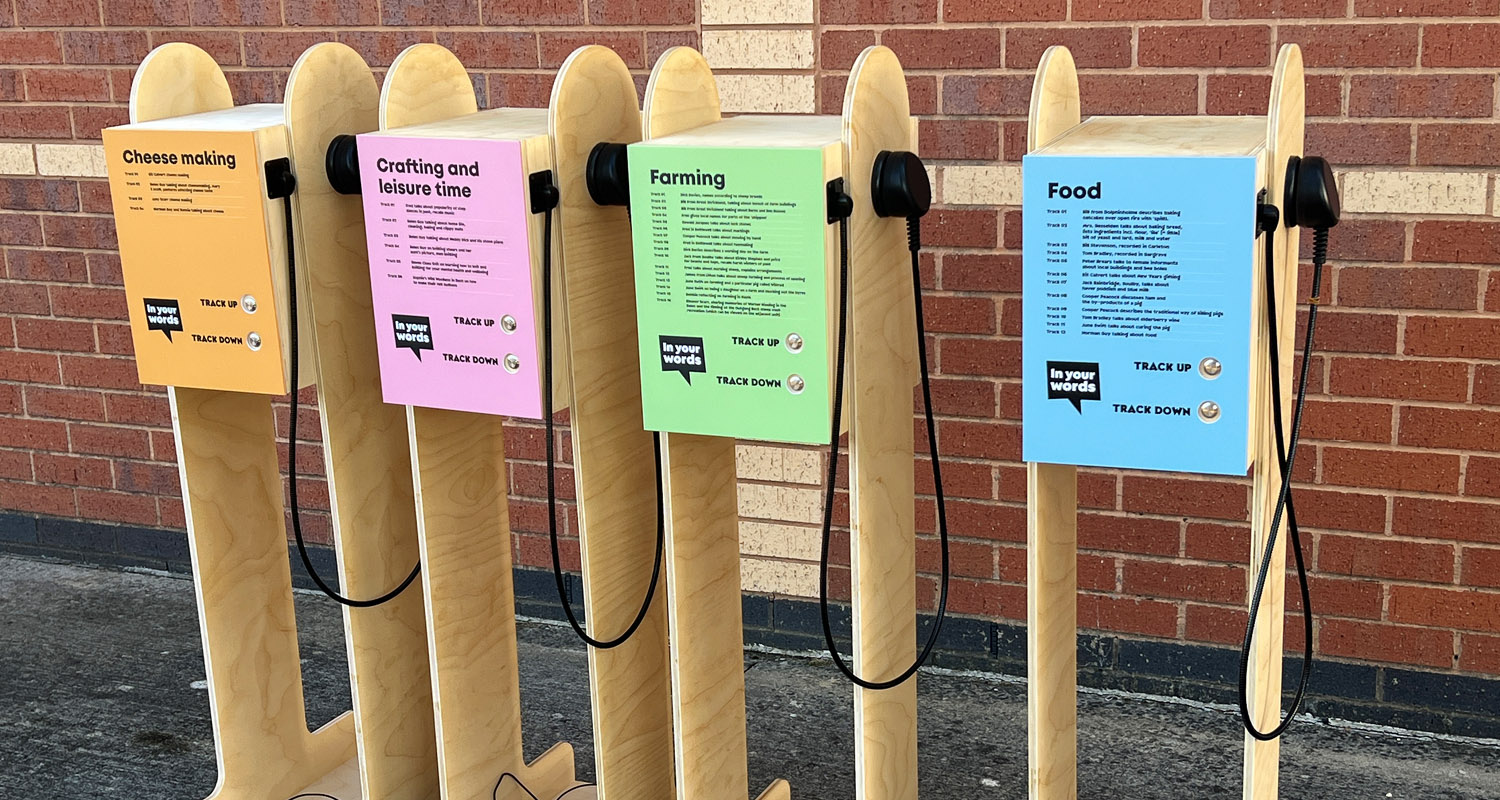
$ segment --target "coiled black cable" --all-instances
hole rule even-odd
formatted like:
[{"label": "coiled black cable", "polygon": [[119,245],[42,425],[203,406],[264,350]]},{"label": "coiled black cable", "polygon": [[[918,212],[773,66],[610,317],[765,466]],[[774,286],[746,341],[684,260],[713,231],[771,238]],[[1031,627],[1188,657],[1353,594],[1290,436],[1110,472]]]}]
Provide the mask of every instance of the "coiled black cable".
[{"label": "coiled black cable", "polygon": [[911,259],[918,353],[930,459],[932,463],[941,553],[941,572],[940,595],[935,619],[923,648],[912,664],[895,677],[886,680],[872,681],[857,675],[840,654],[831,628],[828,583],[833,518],[845,371],[848,306],[849,248],[848,218],[839,219],[840,265],[838,335],[828,473],[824,507],[820,562],[820,583],[819,600],[822,629],[828,651],[837,668],[854,684],[869,690],[889,689],[904,683],[927,661],[937,642],[945,616],[949,593],[950,553],[945,497],[942,483],[927,359],[919,261],[920,241],[920,222],[918,217],[907,218],[908,243]]},{"label": "coiled black cable", "polygon": [[[1280,373],[1279,324],[1275,299],[1275,230],[1278,223],[1271,223],[1266,230],[1265,261],[1265,283],[1274,428],[1279,470],[1282,482],[1253,591],[1239,665],[1239,709],[1246,732],[1259,741],[1275,740],[1290,726],[1304,699],[1313,665],[1313,621],[1309,582],[1292,497],[1292,474],[1306,397],[1323,269],[1326,262],[1328,230],[1315,230],[1314,267],[1302,367],[1294,404],[1290,442],[1286,442],[1280,405],[1282,394]],[[1284,567],[1273,564],[1278,530],[1284,514],[1287,520],[1301,594],[1305,642],[1301,675],[1290,709],[1273,730],[1263,732],[1256,727],[1249,704],[1248,673],[1256,624],[1269,570]]]},{"label": "coiled black cable", "polygon": [[553,409],[553,375],[551,255],[553,210],[549,207],[544,211],[542,301],[543,308],[544,370],[543,380],[547,502],[550,548],[557,594],[570,626],[578,637],[591,647],[602,650],[618,647],[630,639],[643,623],[657,590],[661,572],[665,543],[665,515],[663,497],[664,491],[660,434],[653,433],[657,502],[657,525],[656,548],[652,570],[645,596],[635,617],[623,633],[608,640],[591,637],[577,618],[567,595],[561,563],[558,526],[556,519],[555,455]]},{"label": "coiled black cable", "polygon": [[292,526],[296,546],[305,569],[319,590],[325,595],[340,604],[352,608],[367,608],[381,605],[401,594],[413,583],[420,573],[420,560],[401,583],[389,591],[375,598],[364,600],[349,598],[336,591],[319,575],[310,558],[302,529],[297,479],[297,445],[298,435],[300,374],[298,334],[297,281],[295,266],[294,229],[290,189],[283,197],[286,234],[287,266],[287,285],[291,382],[290,403],[290,428],[288,434],[288,476]]}]

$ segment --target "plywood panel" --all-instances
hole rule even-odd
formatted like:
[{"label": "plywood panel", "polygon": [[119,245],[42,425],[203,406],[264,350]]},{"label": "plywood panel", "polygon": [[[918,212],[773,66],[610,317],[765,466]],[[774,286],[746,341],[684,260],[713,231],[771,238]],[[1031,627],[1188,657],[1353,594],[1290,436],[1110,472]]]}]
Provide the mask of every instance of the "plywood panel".
[{"label": "plywood panel", "polygon": [[472,81],[462,63],[447,49],[436,44],[422,43],[409,46],[399,54],[390,67],[379,97],[378,127],[382,130],[432,122],[475,113],[478,105]]},{"label": "plywood panel", "polygon": [[763,115],[741,115],[678,132],[666,138],[672,146],[735,147],[772,147],[803,148],[820,147],[841,142],[842,122],[840,117],[824,116]]},{"label": "plywood panel", "polygon": [[[1031,800],[1074,800],[1077,796],[1076,603],[1077,583],[1076,466],[1032,463],[1028,465],[1028,790]],[[1040,149],[1080,122],[1080,110],[1077,79],[1073,60],[1067,48],[1052,46],[1044,53],[1034,81],[1028,125],[1028,150]]]},{"label": "plywood panel", "polygon": [[[441,118],[428,122],[388,128],[382,131],[382,135],[391,137],[452,138],[509,141],[548,135],[548,110],[529,108],[495,108],[473,112],[465,112],[455,117]],[[455,107],[463,107],[460,101],[452,104],[429,103],[420,109],[407,109],[399,116],[393,113],[391,119],[409,118],[418,120],[427,114],[444,113]],[[406,93],[397,91],[387,83],[386,90],[387,96],[397,96]]]},{"label": "plywood panel", "polygon": [[[676,788],[678,800],[736,800],[747,795],[748,780],[734,440],[683,434],[665,434],[663,448],[666,466],[668,599],[677,777]],[[643,139],[649,141],[720,120],[719,96],[712,72],[700,54],[687,47],[674,47],[660,57],[648,83],[643,110]],[[785,791],[774,784],[768,794]]]},{"label": "plywood panel", "polygon": [[[1256,307],[1256,321],[1261,335],[1256,354],[1267,353],[1266,337],[1277,335],[1281,357],[1280,374],[1282,396],[1271,399],[1269,363],[1261,370],[1256,404],[1257,428],[1251,519],[1251,581],[1264,553],[1281,485],[1272,414],[1281,412],[1285,429],[1290,436],[1297,309],[1296,300],[1300,228],[1282,228],[1277,231],[1277,330],[1269,331],[1263,297]],[[1250,704],[1257,730],[1272,730],[1281,718],[1282,692],[1285,576],[1287,521],[1282,519],[1257,620],[1248,674]],[[1267,199],[1281,208],[1288,158],[1303,154],[1305,88],[1301,51],[1295,44],[1281,47],[1274,72],[1266,131],[1268,146],[1267,171]],[[1260,742],[1246,733],[1243,796],[1249,800],[1268,800],[1279,796],[1279,740]]]},{"label": "plywood panel", "polygon": [[[404,580],[418,560],[416,520],[404,410],[381,402],[362,211],[358,197],[339,195],[330,187],[324,167],[326,150],[334,135],[361,132],[375,128],[378,94],[370,69],[353,49],[340,44],[322,43],[311,48],[295,63],[288,81],[285,106],[293,167],[299,183],[294,209],[298,222],[297,263],[305,286],[301,312],[311,315],[316,343],[320,413],[341,585],[347,597],[366,598],[383,594]],[[344,608],[363,785],[368,797],[421,800],[437,796],[437,771],[422,589],[414,585],[388,603],[370,608]]]},{"label": "plywood panel", "polygon": [[476,797],[492,791],[502,772],[512,772],[531,785],[523,760],[514,601],[511,579],[511,541],[506,498],[506,473],[501,425],[485,425],[481,414],[409,407],[428,605],[428,623],[441,779],[444,798]]},{"label": "plywood panel", "polygon": [[1076,69],[1070,51],[1064,46],[1050,46],[1044,53],[1037,70],[1032,89],[1028,122],[1028,152],[1039,149],[1054,141],[1063,133],[1080,123],[1081,115]]},{"label": "plywood panel", "polygon": [[1034,800],[1071,800],[1077,796],[1077,610],[1077,493],[1076,466],[1028,463],[1028,628],[1028,701],[1029,793]]},{"label": "plywood panel", "polygon": [[[508,475],[505,462],[503,420],[500,416],[413,407],[407,409],[422,556],[435,731],[442,797],[448,800],[497,796],[502,800],[526,797],[527,790],[547,799],[574,785],[572,746],[556,745],[530,767],[524,762],[508,503]],[[406,126],[440,127],[445,120],[478,118],[474,91],[465,68],[451,52],[437,45],[421,44],[408,47],[393,63],[382,86],[379,118],[382,130]],[[523,142],[523,163],[538,157],[536,151],[545,138],[533,135]],[[540,220],[531,219],[533,249],[540,247]],[[485,121],[496,122],[513,115],[508,110],[486,113]],[[532,113],[522,123],[534,125],[539,115]],[[500,782],[506,772],[517,779]]]},{"label": "plywood panel", "polygon": [[164,118],[227,109],[233,106],[230,88],[222,71],[207,52],[195,45],[175,41],[158,47],[150,52],[137,70],[132,82],[129,106],[129,118],[132,123],[142,123]]},{"label": "plywood panel", "polygon": [[[299,799],[304,795],[320,798],[325,794],[341,800],[345,798],[357,798],[362,796],[361,773],[358,757],[352,757],[332,771],[296,791],[293,797]],[[353,718],[351,714],[346,716],[351,737],[353,732]],[[274,800],[280,800],[285,793],[277,793]]]},{"label": "plywood panel", "polygon": [[[652,434],[642,429],[630,223],[626,208],[596,206],[586,186],[586,161],[596,143],[631,143],[641,138],[641,120],[634,83],[623,60],[608,48],[587,45],[565,61],[554,86],[549,112],[560,200],[556,222],[563,274],[553,288],[568,308],[566,320],[554,320],[554,328],[566,326],[571,347],[573,457],[588,626],[594,638],[615,638],[632,622],[646,590],[657,547],[658,503]],[[658,583],[645,619],[629,641],[611,650],[589,649],[595,756],[600,797],[610,800],[658,800],[673,796],[674,777],[670,674],[668,668],[666,580]]]},{"label": "plywood panel", "polygon": [[[276,455],[274,421],[268,396],[168,387],[188,533],[219,778],[211,797],[215,800],[279,800],[339,769],[356,756],[353,715],[343,714],[315,732],[308,732],[284,527],[280,472]],[[233,104],[226,79],[206,51],[187,43],[171,43],[153,50],[138,69],[133,83],[129,111],[132,123],[229,108]]]},{"label": "plywood panel", "polygon": [[1093,117],[1066,131],[1045,147],[1035,150],[1049,154],[1101,156],[1117,155],[1174,157],[1199,155],[1208,156],[1254,155],[1266,145],[1264,119],[1254,117],[1163,116],[1125,116],[1121,117]]},{"label": "plywood panel", "polygon": [[170,394],[187,521],[220,779],[211,798],[226,800],[282,800],[355,756],[354,718],[346,713],[313,734],[307,728],[273,419],[269,396],[192,389],[172,388]]},{"label": "plywood panel", "polygon": [[[881,151],[915,151],[905,79],[897,56],[886,47],[871,47],[855,63],[844,98],[842,131],[848,159],[846,189],[853,200],[850,233],[848,365],[851,549],[855,672],[868,681],[886,681],[909,667],[916,654],[914,491],[911,388],[918,365],[912,275],[904,220],[876,217],[870,191],[874,160]],[[917,795],[917,678],[883,691],[855,686],[856,797],[872,800],[915,800]]]},{"label": "plywood panel", "polygon": [[648,82],[643,101],[643,139],[649,141],[720,121],[721,115],[718,88],[713,75],[700,53],[688,47],[672,47],[659,57]]},{"label": "plywood panel", "polygon": [[667,465],[669,607],[679,800],[736,800],[747,795],[748,779],[738,528],[734,464],[734,439],[665,433],[664,457]]}]

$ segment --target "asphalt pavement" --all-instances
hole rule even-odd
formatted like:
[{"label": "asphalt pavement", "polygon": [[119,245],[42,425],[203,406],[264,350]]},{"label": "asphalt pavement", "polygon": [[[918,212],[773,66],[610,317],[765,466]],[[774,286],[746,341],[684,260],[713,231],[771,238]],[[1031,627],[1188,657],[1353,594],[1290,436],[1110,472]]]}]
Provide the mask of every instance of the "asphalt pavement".
[{"label": "asphalt pavement", "polygon": [[[215,762],[192,585],[181,576],[115,571],[0,556],[0,799],[127,798],[131,800],[192,800],[208,796],[215,782]],[[1226,708],[1121,694],[1085,693],[1080,697],[1079,798],[1238,798],[1243,748],[1237,718]],[[1282,798],[1493,800],[1500,797],[1500,742],[1451,739],[1307,720],[1293,727],[1282,744]],[[852,691],[827,661],[804,654],[745,653],[751,797],[777,776],[790,780],[796,800],[847,800],[854,797]],[[1025,685],[1017,679],[991,675],[926,673],[920,676],[920,791],[924,800],[1007,800],[1026,798]],[[568,630],[549,623],[525,622],[520,626],[524,732],[530,759],[552,742],[571,741],[577,750],[580,777],[593,773],[585,651]],[[310,723],[317,725],[350,707],[341,618],[336,604],[310,593],[298,593],[297,610]]]}]

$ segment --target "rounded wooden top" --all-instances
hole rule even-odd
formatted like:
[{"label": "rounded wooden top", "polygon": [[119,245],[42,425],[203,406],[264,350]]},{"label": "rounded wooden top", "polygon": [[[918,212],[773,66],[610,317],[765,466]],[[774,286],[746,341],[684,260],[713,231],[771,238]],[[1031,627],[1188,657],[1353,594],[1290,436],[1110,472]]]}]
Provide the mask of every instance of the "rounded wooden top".
[{"label": "rounded wooden top", "polygon": [[129,104],[130,121],[136,123],[233,107],[232,94],[222,70],[206,51],[194,44],[174,42],[162,45],[152,50],[142,62],[133,79]]}]

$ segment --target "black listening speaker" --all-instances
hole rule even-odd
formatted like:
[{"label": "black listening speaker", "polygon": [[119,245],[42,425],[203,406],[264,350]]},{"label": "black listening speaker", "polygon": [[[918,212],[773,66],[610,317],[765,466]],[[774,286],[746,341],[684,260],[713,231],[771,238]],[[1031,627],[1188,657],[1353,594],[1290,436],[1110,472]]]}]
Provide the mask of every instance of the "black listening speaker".
[{"label": "black listening speaker", "polygon": [[915,154],[905,151],[882,151],[877,155],[872,172],[871,192],[875,213],[881,217],[919,218],[927,213],[931,204],[931,186],[923,163]]},{"label": "black listening speaker", "polygon": [[1284,222],[1289,228],[1294,226],[1319,230],[1325,230],[1336,225],[1340,217],[1340,199],[1332,168],[1325,159],[1317,156],[1297,157],[1293,156],[1288,163],[1284,201]]},{"label": "black listening speaker", "polygon": [[325,167],[330,185],[337,193],[347,195],[361,195],[361,189],[356,137],[350,134],[341,134],[334,137],[330,144],[325,157]]}]

